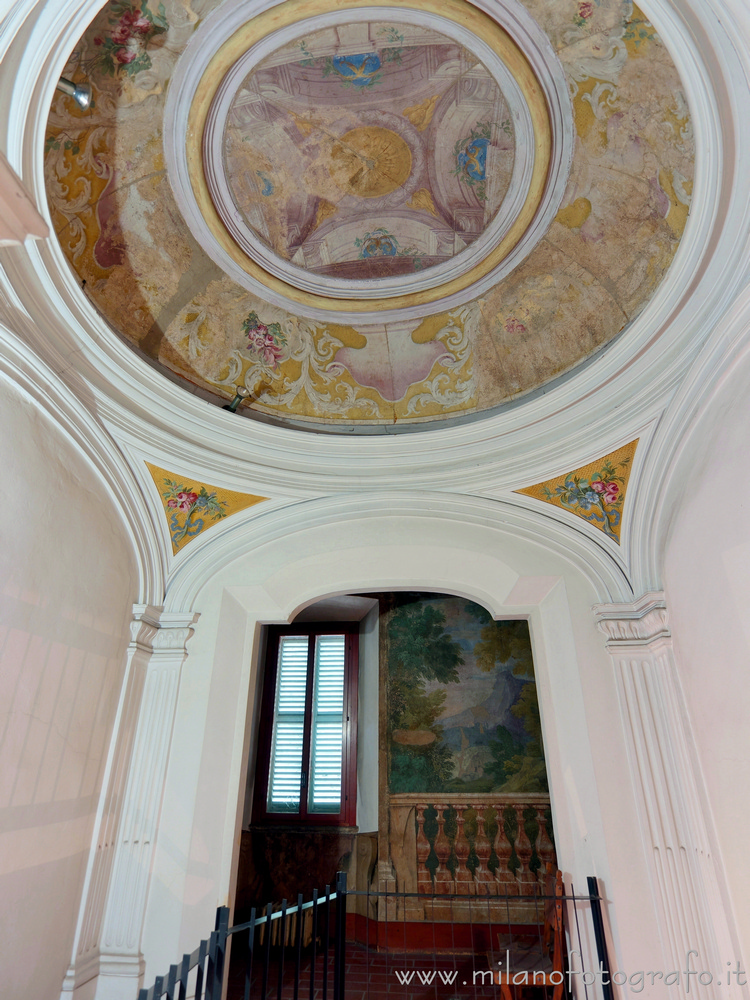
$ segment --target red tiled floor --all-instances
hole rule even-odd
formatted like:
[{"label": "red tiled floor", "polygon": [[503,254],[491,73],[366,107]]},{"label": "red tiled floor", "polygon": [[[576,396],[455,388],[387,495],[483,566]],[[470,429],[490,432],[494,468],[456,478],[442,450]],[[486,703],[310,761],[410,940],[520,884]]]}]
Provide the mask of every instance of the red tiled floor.
[{"label": "red tiled floor", "polygon": [[[490,968],[488,955],[385,954],[350,942],[346,949],[345,970],[345,1000],[484,1000],[489,997],[500,1000],[500,989],[480,974]],[[231,964],[227,1000],[244,1000],[245,956],[237,949]],[[333,1000],[333,956],[329,956],[326,994],[323,990],[323,957],[317,956],[312,1000]],[[295,955],[292,949],[287,948],[280,1000],[293,1000]],[[303,956],[298,994],[299,1000],[310,1000],[310,956],[308,952]],[[271,963],[265,1000],[275,1000],[278,995],[278,959],[274,956]],[[261,996],[260,968],[255,965],[250,996],[253,1000],[264,1000]],[[543,989],[518,990],[517,1000],[544,997]]]}]

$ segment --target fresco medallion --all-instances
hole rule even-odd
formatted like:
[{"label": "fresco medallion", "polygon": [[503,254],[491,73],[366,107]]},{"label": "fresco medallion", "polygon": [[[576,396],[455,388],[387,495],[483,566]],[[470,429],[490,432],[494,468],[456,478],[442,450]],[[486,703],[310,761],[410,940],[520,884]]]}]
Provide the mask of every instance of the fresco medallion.
[{"label": "fresco medallion", "polygon": [[[324,13],[260,37],[229,67],[217,87],[207,80],[196,92],[196,106],[210,102],[208,113],[194,112],[194,132],[203,134],[202,157],[208,192],[218,220],[203,212],[194,230],[200,240],[206,219],[220,240],[226,233],[253,266],[243,265],[252,278],[266,272],[292,288],[318,297],[308,303],[335,308],[336,297],[348,308],[371,312],[368,296],[397,299],[396,307],[415,301],[430,302],[466,288],[498,267],[523,238],[544,197],[551,153],[548,113],[527,62],[511,38],[495,24],[487,34],[494,46],[441,13],[405,11],[383,20],[363,6],[349,24]],[[458,5],[448,2],[442,9],[449,14]]]}]

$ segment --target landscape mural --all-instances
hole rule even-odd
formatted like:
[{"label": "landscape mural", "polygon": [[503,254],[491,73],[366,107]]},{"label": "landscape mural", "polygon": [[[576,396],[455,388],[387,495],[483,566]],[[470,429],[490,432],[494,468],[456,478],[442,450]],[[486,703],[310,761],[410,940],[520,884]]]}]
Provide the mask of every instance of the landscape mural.
[{"label": "landscape mural", "polygon": [[427,594],[394,594],[382,619],[386,692],[385,735],[388,754],[388,787],[390,793],[548,793],[548,786],[528,624],[524,621],[495,621],[483,607],[462,598]]}]

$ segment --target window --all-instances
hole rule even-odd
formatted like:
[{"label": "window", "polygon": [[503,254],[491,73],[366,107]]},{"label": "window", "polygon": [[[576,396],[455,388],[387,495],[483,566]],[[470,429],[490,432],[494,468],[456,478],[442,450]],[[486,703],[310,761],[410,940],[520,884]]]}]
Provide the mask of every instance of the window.
[{"label": "window", "polygon": [[269,629],[258,751],[253,817],[253,823],[271,822],[350,826],[356,823],[356,734],[358,623],[336,623],[328,625],[285,626]]}]

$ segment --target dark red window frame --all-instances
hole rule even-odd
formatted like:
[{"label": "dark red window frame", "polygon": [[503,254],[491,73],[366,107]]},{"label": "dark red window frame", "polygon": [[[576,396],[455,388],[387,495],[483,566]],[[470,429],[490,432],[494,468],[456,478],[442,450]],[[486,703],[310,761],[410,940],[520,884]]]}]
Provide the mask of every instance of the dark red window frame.
[{"label": "dark red window frame", "polygon": [[[253,824],[294,825],[351,827],[356,825],[358,664],[359,622],[339,622],[268,627],[259,730],[252,818]],[[303,751],[303,771],[309,775],[315,636],[342,634],[346,636],[345,661],[341,809],[337,814],[308,812],[306,789],[301,789],[299,813],[268,812],[267,799],[273,731],[279,643],[283,636],[309,636],[306,712]]]}]

